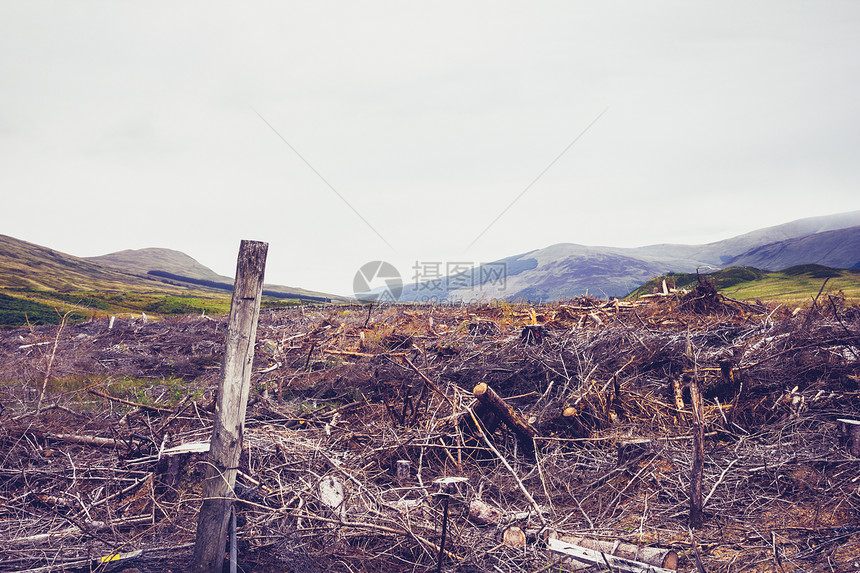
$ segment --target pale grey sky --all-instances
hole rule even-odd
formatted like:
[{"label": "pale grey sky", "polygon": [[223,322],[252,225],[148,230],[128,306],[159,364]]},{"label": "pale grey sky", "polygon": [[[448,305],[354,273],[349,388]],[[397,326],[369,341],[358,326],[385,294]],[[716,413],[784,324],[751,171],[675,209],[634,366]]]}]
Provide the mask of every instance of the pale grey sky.
[{"label": "pale grey sky", "polygon": [[[368,260],[391,260],[409,282],[414,261],[489,261],[561,242],[629,247],[661,242],[703,243],[799,218],[860,209],[860,2],[737,2],[409,2],[53,2],[1,0],[0,7],[0,232],[82,257],[153,246],[180,249],[221,274],[232,275],[239,241],[246,238],[270,242],[267,281],[350,295],[355,271]],[[465,248],[605,109],[605,114],[469,249]],[[257,111],[374,227],[375,233],[258,117]]]}]

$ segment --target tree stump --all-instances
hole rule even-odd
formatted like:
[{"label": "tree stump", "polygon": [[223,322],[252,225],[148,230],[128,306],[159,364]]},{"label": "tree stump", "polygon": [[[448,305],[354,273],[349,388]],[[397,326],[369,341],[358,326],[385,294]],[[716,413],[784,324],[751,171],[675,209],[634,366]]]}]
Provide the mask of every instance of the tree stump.
[{"label": "tree stump", "polygon": [[536,324],[534,325],[528,325],[523,327],[520,337],[522,342],[527,345],[535,345],[543,343],[547,336],[547,331],[544,325]]},{"label": "tree stump", "polygon": [[840,434],[840,443],[852,457],[860,457],[860,421],[848,419],[838,419],[837,422],[839,426]]}]

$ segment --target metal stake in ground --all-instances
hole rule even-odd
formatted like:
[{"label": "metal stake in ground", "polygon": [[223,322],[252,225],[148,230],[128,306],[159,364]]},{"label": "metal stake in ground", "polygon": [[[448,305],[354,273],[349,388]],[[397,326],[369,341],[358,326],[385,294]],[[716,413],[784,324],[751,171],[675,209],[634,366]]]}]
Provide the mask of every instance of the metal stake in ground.
[{"label": "metal stake in ground", "polygon": [[446,478],[441,478],[433,481],[441,487],[438,493],[442,498],[443,504],[443,512],[441,534],[436,572],[441,573],[444,556],[444,548],[446,539],[449,503],[451,494],[456,492],[458,484],[468,480],[464,477],[450,477]]},{"label": "metal stake in ground", "polygon": [[202,495],[204,500],[199,514],[195,547],[191,569],[193,573],[221,573],[225,546],[233,501],[233,489],[242,445],[244,425],[252,367],[253,355],[268,244],[254,241],[241,241],[227,331],[222,376],[219,382],[212,436]]}]

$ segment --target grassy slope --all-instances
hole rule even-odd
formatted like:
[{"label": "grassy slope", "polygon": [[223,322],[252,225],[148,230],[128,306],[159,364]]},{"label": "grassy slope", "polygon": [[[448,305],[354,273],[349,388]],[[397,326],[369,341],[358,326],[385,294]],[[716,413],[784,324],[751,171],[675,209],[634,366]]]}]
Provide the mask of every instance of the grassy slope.
[{"label": "grassy slope", "polygon": [[[86,260],[0,234],[0,293],[5,295],[0,301],[0,327],[21,325],[27,323],[57,323],[64,313],[72,310],[74,319],[128,312],[162,315],[205,312],[210,315],[229,311],[230,293],[222,290],[194,287],[164,279],[139,275],[102,266]],[[267,306],[290,304],[289,300],[264,299],[263,304]]]},{"label": "grassy slope", "polygon": [[816,265],[805,265],[782,271],[770,273],[760,281],[741,283],[723,290],[724,295],[739,299],[751,299],[772,300],[797,303],[808,302],[818,295],[824,285],[823,294],[834,294],[841,291],[847,298],[855,302],[860,301],[860,270],[837,270],[828,276],[828,273],[814,270],[805,272],[796,273],[791,270]]},{"label": "grassy slope", "polygon": [[[842,291],[846,297],[855,301],[860,301],[860,269],[834,269],[817,265],[801,265],[780,271],[769,272],[749,267],[737,267],[726,269],[705,275],[714,282],[720,293],[733,298],[752,300],[756,299],[796,303],[808,302],[817,295],[827,279],[824,293],[834,293]],[[661,288],[663,280],[677,288],[691,289],[697,282],[697,275],[689,273],[671,273],[648,281],[629,295],[628,298],[634,298]]]},{"label": "grassy slope", "polygon": [[87,290],[125,290],[132,289],[146,291],[157,289],[162,292],[182,292],[186,289],[169,285],[153,279],[108,268],[77,257],[0,234],[0,288],[51,290],[62,291]]}]

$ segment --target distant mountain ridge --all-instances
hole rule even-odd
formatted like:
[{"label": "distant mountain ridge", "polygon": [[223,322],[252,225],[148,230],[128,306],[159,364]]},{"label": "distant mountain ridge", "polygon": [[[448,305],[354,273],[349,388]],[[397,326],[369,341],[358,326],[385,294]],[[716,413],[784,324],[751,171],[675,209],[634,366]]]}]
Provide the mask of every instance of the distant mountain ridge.
[{"label": "distant mountain ridge", "polygon": [[743,254],[729,260],[726,264],[732,266],[751,266],[765,270],[780,270],[797,265],[812,263],[835,268],[860,268],[860,225],[851,228],[827,231],[767,244],[750,250]]},{"label": "distant mountain ridge", "polygon": [[133,274],[105,266],[46,247],[4,235],[0,235],[0,288],[27,289],[47,289],[60,291],[71,290],[108,290],[126,288],[152,289],[161,287],[161,283],[154,278]]},{"label": "distant mountain ridge", "polygon": [[[695,272],[697,268],[711,269],[742,266],[774,271],[805,264],[817,264],[837,268],[860,268],[860,210],[828,216],[802,219],[703,245],[660,244],[631,248],[609,247],[562,243],[501,259],[461,274],[433,281],[405,285],[400,301],[437,301],[504,299],[510,300],[549,301],[589,294],[606,297],[623,297],[653,277],[672,272]],[[205,288],[224,291],[232,287],[233,279],[216,273],[182,252],[159,248],[127,250],[96,257],[81,258],[0,234],[0,289],[111,290],[138,289],[179,293],[184,289]],[[268,284],[263,287],[270,296],[342,301],[350,299],[304,289]]]},{"label": "distant mountain ridge", "polygon": [[[100,256],[84,258],[85,260],[123,271],[161,277],[196,285],[223,290],[223,284],[232,289],[234,278],[219,275],[183,252],[164,248],[143,248],[145,249],[125,250]],[[271,296],[283,297],[293,295],[311,300],[346,300],[345,297],[289,286],[265,284],[263,289]]]},{"label": "distant mountain ridge", "polygon": [[99,256],[85,257],[85,260],[101,265],[138,273],[145,273],[151,270],[159,270],[191,278],[209,280],[233,280],[228,277],[221,276],[183,252],[164,248],[144,248],[135,250],[129,249]]},{"label": "distant mountain ridge", "polygon": [[[154,248],[123,251],[95,257],[81,258],[5,235],[0,235],[0,288],[69,291],[85,290],[124,291],[131,290],[160,291],[179,295],[191,289],[231,290],[235,279],[219,275],[182,252],[168,249]],[[302,298],[315,301],[346,300],[345,298],[305,289],[269,284],[263,286],[266,294],[280,298]]]},{"label": "distant mountain ridge", "polygon": [[[808,218],[757,230],[724,240],[702,245],[660,244],[631,248],[589,246],[567,243],[558,244],[499,260],[473,270],[475,279],[468,288],[448,288],[463,281],[445,279],[435,286],[427,283],[407,285],[400,300],[464,300],[501,298],[509,300],[550,301],[588,294],[607,297],[623,297],[649,279],[670,272],[694,272],[698,268],[714,269],[732,266],[752,266],[769,270],[777,270],[801,264],[822,264],[837,268],[849,268],[858,263],[857,241],[860,236],[860,210],[834,215]],[[505,281],[482,280],[493,276],[490,266],[504,264],[507,268]]]}]

